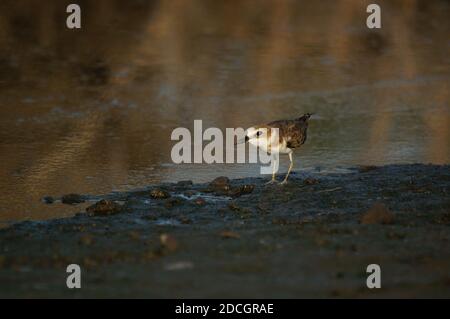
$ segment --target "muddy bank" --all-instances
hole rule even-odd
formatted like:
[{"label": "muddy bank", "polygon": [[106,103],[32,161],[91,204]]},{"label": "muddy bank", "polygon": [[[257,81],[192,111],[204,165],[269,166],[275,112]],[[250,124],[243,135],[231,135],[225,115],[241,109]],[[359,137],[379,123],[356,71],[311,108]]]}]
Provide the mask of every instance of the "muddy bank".
[{"label": "muddy bank", "polygon": [[[450,166],[422,165],[417,164],[353,168],[349,174],[294,174],[287,185],[265,185],[266,179],[259,178],[235,180],[220,178],[209,184],[193,184],[189,181],[153,186],[135,191],[97,195],[71,194],[62,198],[45,198],[49,205],[61,199],[69,205],[88,204],[88,208],[73,217],[42,222],[22,222],[0,230],[0,297],[7,297],[319,297],[450,297]],[[66,266],[73,262],[82,267],[82,289],[72,290],[66,288]],[[371,290],[366,287],[366,266],[373,263],[380,264],[382,272],[382,289]]]}]

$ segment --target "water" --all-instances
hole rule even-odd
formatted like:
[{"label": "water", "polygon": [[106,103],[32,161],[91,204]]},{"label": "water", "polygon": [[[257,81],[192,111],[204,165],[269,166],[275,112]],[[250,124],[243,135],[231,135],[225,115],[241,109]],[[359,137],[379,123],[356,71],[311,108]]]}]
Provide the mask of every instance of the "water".
[{"label": "water", "polygon": [[[259,165],[192,164],[174,165],[170,158],[172,130],[178,126],[192,128],[194,119],[202,119],[204,127],[245,127],[278,119],[296,117],[308,111],[318,114],[311,122],[307,144],[295,155],[294,169],[332,171],[358,164],[422,163],[448,163],[450,158],[449,133],[450,25],[448,21],[450,6],[449,1],[378,1],[382,9],[382,30],[372,31],[365,27],[367,1],[152,1],[79,1],[82,8],[82,30],[65,29],[65,2],[54,0],[41,3],[22,1],[3,1],[0,5],[0,222],[68,216],[83,209],[83,205],[72,207],[60,204],[46,205],[39,200],[46,195],[56,196],[68,193],[102,193],[140,187],[153,183],[191,179],[196,182],[208,181],[219,175],[234,177],[258,176]],[[281,172],[286,171],[287,159],[283,159]]]}]

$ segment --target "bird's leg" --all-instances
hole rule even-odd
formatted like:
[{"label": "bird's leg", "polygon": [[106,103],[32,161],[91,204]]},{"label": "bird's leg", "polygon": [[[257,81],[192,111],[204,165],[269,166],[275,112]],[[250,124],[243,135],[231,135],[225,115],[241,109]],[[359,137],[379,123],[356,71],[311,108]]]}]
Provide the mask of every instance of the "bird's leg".
[{"label": "bird's leg", "polygon": [[273,158],[273,162],[274,161],[272,165],[272,178],[268,183],[267,181],[266,185],[268,184],[272,184],[277,182],[275,178],[276,172],[276,168],[275,170],[276,165],[275,164],[276,158]]},{"label": "bird's leg", "polygon": [[281,184],[286,184],[287,182],[287,180],[293,166],[293,161],[292,152],[287,155],[289,155],[290,163],[287,174],[283,181],[282,180]]}]

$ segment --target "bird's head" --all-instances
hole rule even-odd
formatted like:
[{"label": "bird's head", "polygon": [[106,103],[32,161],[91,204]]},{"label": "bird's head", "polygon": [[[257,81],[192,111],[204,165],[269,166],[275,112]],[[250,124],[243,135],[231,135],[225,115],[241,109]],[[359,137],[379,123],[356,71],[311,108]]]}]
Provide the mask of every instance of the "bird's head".
[{"label": "bird's head", "polygon": [[297,119],[297,120],[302,121],[308,121],[311,116],[315,114],[313,113],[305,113],[304,115]]},{"label": "bird's head", "polygon": [[257,140],[261,138],[267,137],[268,132],[268,128],[264,127],[255,126],[249,128],[245,131],[245,135],[244,139],[240,140],[238,144],[242,143],[246,143],[248,142],[251,144],[256,144]]},{"label": "bird's head", "polygon": [[251,127],[247,129],[245,133],[245,142],[251,142],[259,138],[265,137],[267,134],[267,128],[259,127]]}]

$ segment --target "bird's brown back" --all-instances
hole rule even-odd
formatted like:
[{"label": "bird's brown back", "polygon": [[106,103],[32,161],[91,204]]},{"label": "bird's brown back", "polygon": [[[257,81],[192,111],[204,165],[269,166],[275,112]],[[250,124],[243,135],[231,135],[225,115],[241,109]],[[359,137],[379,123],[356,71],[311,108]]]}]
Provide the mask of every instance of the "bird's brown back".
[{"label": "bird's brown back", "polygon": [[309,116],[303,117],[293,120],[280,120],[271,122],[267,124],[267,126],[279,129],[280,143],[282,143],[284,139],[287,143],[286,146],[293,149],[299,147],[306,142],[307,134],[308,122]]}]

